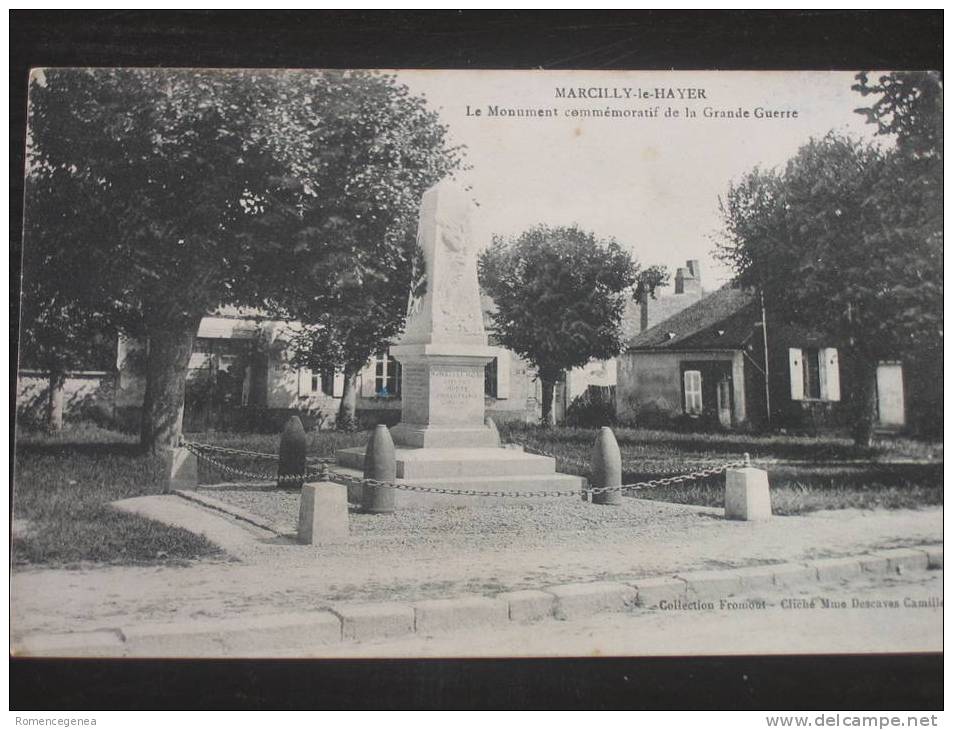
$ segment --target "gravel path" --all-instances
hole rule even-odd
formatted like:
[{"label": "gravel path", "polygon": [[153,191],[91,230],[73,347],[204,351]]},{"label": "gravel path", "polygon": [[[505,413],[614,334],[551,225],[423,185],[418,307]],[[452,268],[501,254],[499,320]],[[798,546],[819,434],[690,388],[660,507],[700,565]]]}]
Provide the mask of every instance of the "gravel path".
[{"label": "gravel path", "polygon": [[[664,504],[645,500],[625,499],[621,505],[611,507],[588,504],[575,497],[538,499],[508,503],[502,506],[467,507],[403,508],[390,515],[370,515],[351,509],[349,523],[352,540],[393,541],[403,545],[467,545],[473,547],[500,547],[504,545],[541,545],[571,542],[604,541],[606,528],[638,529],[641,534],[661,533],[675,526],[684,529],[686,521],[711,519],[712,511],[687,505]],[[285,490],[248,488],[225,489],[217,488],[197,491],[262,517],[274,524],[293,527],[297,522],[300,499],[299,493]]]}]

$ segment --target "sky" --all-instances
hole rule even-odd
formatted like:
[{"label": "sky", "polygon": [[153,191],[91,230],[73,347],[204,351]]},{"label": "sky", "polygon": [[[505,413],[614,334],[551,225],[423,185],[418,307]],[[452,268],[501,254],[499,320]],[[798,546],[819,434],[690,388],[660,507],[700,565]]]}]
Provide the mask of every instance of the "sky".
[{"label": "sky", "polygon": [[[713,257],[713,238],[722,227],[717,203],[730,184],[754,167],[782,166],[804,143],[833,129],[859,137],[873,138],[873,127],[854,111],[865,99],[851,89],[853,72],[439,71],[397,71],[398,80],[426,99],[448,127],[452,144],[465,144],[471,170],[457,176],[461,185],[470,186],[477,206],[473,225],[479,248],[488,244],[494,234],[514,236],[534,224],[577,224],[601,237],[615,237],[643,265],[662,264],[672,273],[688,259],[700,260],[704,288],[715,289],[730,278],[730,271]],[[658,117],[571,118],[566,111],[593,109],[658,113]],[[491,107],[510,109],[554,109],[554,117],[490,116]],[[748,111],[749,118],[705,117],[705,108],[726,114]],[[755,118],[758,107],[780,114],[773,118]],[[569,98],[570,90],[583,88],[587,98]],[[679,111],[678,118],[663,116],[668,108]]]}]

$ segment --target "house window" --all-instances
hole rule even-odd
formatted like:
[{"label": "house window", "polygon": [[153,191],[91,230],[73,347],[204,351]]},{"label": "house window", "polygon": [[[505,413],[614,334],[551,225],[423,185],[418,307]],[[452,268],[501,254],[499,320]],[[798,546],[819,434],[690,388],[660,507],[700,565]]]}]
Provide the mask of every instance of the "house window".
[{"label": "house window", "polygon": [[485,397],[493,398],[497,398],[498,368],[498,358],[493,358],[485,367],[484,391]]},{"label": "house window", "polygon": [[686,370],[683,375],[685,406],[685,413],[691,415],[701,415],[703,406],[702,403],[702,387],[701,372],[697,370]]},{"label": "house window", "polygon": [[318,392],[320,388],[320,376],[318,375],[312,374],[311,379],[311,389],[310,387],[311,392]]},{"label": "house window", "polygon": [[400,392],[400,364],[385,350],[376,355],[374,361],[374,386],[375,394],[379,397],[399,396]]},{"label": "house window", "polygon": [[812,399],[821,399],[820,361],[818,349],[804,349],[802,352],[803,385],[805,398]]},{"label": "house window", "polygon": [[791,390],[791,399],[798,401],[809,400],[840,401],[840,387],[838,353],[837,348],[789,348],[789,366]]},{"label": "house window", "polygon": [[320,372],[320,389],[321,393],[332,398],[334,394],[334,368],[326,368]]}]

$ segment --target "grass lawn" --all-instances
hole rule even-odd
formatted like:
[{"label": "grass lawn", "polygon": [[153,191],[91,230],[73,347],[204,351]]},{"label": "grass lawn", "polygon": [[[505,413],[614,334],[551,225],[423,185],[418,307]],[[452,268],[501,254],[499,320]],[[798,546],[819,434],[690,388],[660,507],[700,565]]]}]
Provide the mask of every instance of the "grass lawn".
[{"label": "grass lawn", "polygon": [[[847,438],[774,435],[682,433],[656,430],[616,428],[615,433],[623,459],[623,484],[689,472],[695,465],[740,459],[747,451],[755,464],[768,470],[774,513],[788,515],[828,509],[915,508],[943,504],[942,444],[898,438],[881,439],[870,449],[859,449]],[[504,440],[517,440],[566,460],[556,462],[560,471],[585,474],[578,461],[587,462],[597,430],[559,428],[546,429],[518,424],[505,424],[499,428]],[[724,507],[724,477],[639,492],[642,497],[680,503]]]},{"label": "grass lawn", "polygon": [[137,453],[135,437],[101,429],[87,424],[69,424],[59,435],[18,431],[15,456],[12,560],[15,565],[71,566],[86,562],[125,564],[169,563],[217,555],[221,551],[204,538],[186,531],[112,509],[108,503],[121,498],[162,493],[164,466],[158,459]]},{"label": "grass lawn", "polygon": [[[202,536],[110,508],[109,503],[122,498],[163,493],[165,465],[159,459],[138,453],[136,436],[106,430],[87,423],[68,423],[63,431],[56,435],[20,430],[17,434],[15,455],[12,560],[15,565],[75,566],[85,562],[113,564],[164,564],[222,555],[220,550]],[[279,435],[251,434],[191,434],[193,440],[266,453],[277,453]],[[332,456],[336,448],[365,443],[366,434],[308,433],[309,455]],[[251,459],[242,462],[229,457],[228,463],[274,474],[275,463]],[[204,481],[221,481],[223,476],[199,469]]]}]

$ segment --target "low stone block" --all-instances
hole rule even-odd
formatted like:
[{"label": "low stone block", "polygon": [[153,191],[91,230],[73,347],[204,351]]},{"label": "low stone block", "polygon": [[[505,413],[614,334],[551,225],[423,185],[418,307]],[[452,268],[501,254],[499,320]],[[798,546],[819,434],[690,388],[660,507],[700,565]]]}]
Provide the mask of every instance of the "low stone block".
[{"label": "low stone block", "polygon": [[400,636],[414,633],[415,627],[415,614],[413,606],[391,603],[336,605],[331,611],[341,619],[343,639],[360,641]]},{"label": "low stone block", "polygon": [[661,577],[654,577],[637,580],[633,585],[637,592],[637,604],[642,607],[657,607],[661,601],[675,601],[686,597],[687,587],[686,582],[677,578]]},{"label": "low stone block", "polygon": [[927,554],[921,550],[909,548],[896,548],[877,552],[876,556],[886,558],[887,562],[887,572],[895,574],[916,570],[926,570],[929,565],[929,560]]},{"label": "low stone block", "polygon": [[772,515],[767,471],[748,467],[737,469],[726,470],[725,515],[727,519],[750,521],[768,519]]},{"label": "low stone block", "polygon": [[786,563],[784,564],[773,566],[774,581],[776,586],[781,587],[791,587],[808,583],[816,582],[818,578],[817,568],[811,565],[803,564]]},{"label": "low stone block", "polygon": [[928,561],[928,569],[943,569],[943,545],[931,545],[929,546],[922,546],[916,549],[922,550],[927,555]]},{"label": "low stone block", "polygon": [[125,639],[125,653],[137,656],[178,657],[195,657],[256,655],[262,652],[302,648],[341,642],[341,619],[328,611],[317,612],[263,616],[245,616],[233,619],[198,621],[180,621],[164,624],[144,625],[122,629]]},{"label": "low stone block", "polygon": [[422,601],[414,603],[416,633],[426,634],[493,626],[504,626],[509,620],[509,609],[506,601],[478,596]]},{"label": "low stone block", "polygon": [[98,630],[94,631],[61,633],[37,633],[13,639],[12,655],[17,656],[73,657],[94,656],[121,656],[123,649],[123,639],[118,631]]},{"label": "low stone block", "polygon": [[888,561],[886,557],[875,554],[860,556],[856,559],[860,565],[862,571],[867,573],[886,574],[888,567]]},{"label": "low stone block", "polygon": [[710,571],[697,571],[681,573],[677,576],[686,582],[688,597],[704,599],[713,598],[719,598],[731,595],[736,595],[742,590],[742,583],[740,578],[734,570],[712,570]]},{"label": "low stone block", "polygon": [[346,541],[349,533],[347,489],[344,485],[328,482],[306,483],[302,489],[300,501],[298,529],[298,541],[304,544],[340,543]]},{"label": "low stone block", "polygon": [[817,580],[823,582],[843,580],[848,580],[861,575],[863,571],[859,559],[847,557],[849,558],[832,558],[810,561],[808,565],[816,570],[817,574]]},{"label": "low stone block", "polygon": [[523,590],[498,594],[495,598],[505,601],[509,608],[509,617],[511,621],[536,621],[554,616],[556,597],[550,593],[533,590]]},{"label": "low stone block", "polygon": [[547,591],[555,596],[554,614],[557,619],[567,620],[590,616],[597,613],[623,611],[635,605],[637,600],[637,590],[626,584],[606,582],[585,583],[569,584],[548,588]]},{"label": "low stone block", "polygon": [[749,566],[729,570],[738,578],[739,588],[742,592],[752,591],[769,590],[775,586],[775,570],[777,566],[771,565],[761,565],[757,566]]},{"label": "low stone block", "polygon": [[168,493],[178,489],[194,490],[198,484],[198,466],[196,456],[185,447],[177,447],[172,450],[170,463]]}]

